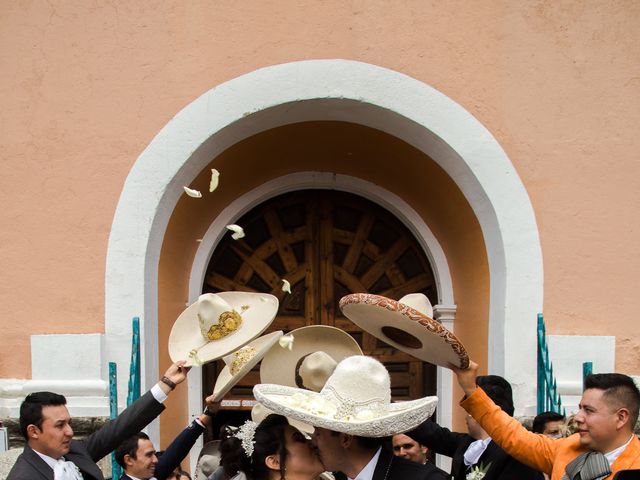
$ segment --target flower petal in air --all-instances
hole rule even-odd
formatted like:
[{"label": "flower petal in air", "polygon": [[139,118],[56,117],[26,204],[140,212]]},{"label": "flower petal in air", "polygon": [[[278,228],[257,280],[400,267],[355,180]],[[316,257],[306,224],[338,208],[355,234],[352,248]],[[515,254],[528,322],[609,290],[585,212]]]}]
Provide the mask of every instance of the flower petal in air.
[{"label": "flower petal in air", "polygon": [[211,169],[211,177],[209,189],[209,192],[213,192],[218,187],[219,181],[219,171],[216,169]]},{"label": "flower petal in air", "polygon": [[232,237],[235,240],[242,239],[245,235],[244,230],[239,225],[233,224],[231,224],[226,226],[227,229],[233,232]]},{"label": "flower petal in air", "polygon": [[285,335],[279,338],[279,344],[282,348],[287,349],[291,351],[293,346],[294,340],[294,336],[290,334],[289,335]]},{"label": "flower petal in air", "polygon": [[202,196],[201,192],[197,190],[188,188],[189,187],[184,186],[183,188],[186,194],[191,197],[194,198],[201,198]]},{"label": "flower petal in air", "polygon": [[282,279],[283,285],[281,290],[285,292],[291,294],[291,287],[290,282],[285,279]]}]

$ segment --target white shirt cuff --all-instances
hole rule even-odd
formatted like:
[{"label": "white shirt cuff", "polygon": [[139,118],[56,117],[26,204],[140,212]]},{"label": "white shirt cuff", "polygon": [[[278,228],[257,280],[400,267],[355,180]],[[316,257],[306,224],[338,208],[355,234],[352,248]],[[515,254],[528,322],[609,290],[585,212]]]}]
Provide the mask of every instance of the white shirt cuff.
[{"label": "white shirt cuff", "polygon": [[157,383],[150,389],[151,393],[156,400],[160,403],[164,403],[164,402],[168,397],[168,396]]}]

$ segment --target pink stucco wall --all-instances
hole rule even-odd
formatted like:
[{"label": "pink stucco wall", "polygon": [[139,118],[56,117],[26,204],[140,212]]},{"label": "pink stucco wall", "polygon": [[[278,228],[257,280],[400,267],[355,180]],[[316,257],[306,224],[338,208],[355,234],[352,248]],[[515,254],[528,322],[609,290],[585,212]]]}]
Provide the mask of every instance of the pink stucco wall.
[{"label": "pink stucco wall", "polygon": [[640,122],[640,76],[638,72],[640,3],[632,1],[586,2],[472,2],[294,1],[234,2],[74,2],[56,1],[3,2],[0,8],[0,153],[2,161],[0,200],[0,292],[2,343],[13,347],[0,356],[0,377],[29,378],[29,335],[36,333],[78,333],[103,331],[105,257],[110,226],[125,177],[141,151],[176,112],[213,86],[266,65],[316,58],[346,58],[376,64],[408,74],[442,91],[477,117],[499,141],[515,165],[531,197],[539,225],[545,265],[545,313],[551,334],[617,334],[617,369],[639,374],[638,342],[640,325],[634,318],[640,306],[640,246],[638,230],[640,173],[638,126]]}]

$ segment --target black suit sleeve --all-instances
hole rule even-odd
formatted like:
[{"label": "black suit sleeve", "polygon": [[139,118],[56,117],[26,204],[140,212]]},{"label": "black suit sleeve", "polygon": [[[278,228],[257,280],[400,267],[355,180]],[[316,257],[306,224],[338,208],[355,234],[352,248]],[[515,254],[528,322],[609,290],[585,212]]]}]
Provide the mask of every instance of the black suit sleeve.
[{"label": "black suit sleeve", "polygon": [[139,432],[158,416],[164,409],[165,407],[153,397],[149,390],[114,419],[107,423],[100,429],[81,441],[92,459],[96,462],[111,452],[123,441],[130,436]]},{"label": "black suit sleeve", "polygon": [[466,441],[467,435],[463,433],[452,432],[448,429],[440,426],[431,420],[427,420],[410,432],[406,432],[406,435],[433,451],[433,452],[451,457],[452,458],[462,442]]},{"label": "black suit sleeve", "polygon": [[427,480],[448,480],[452,477],[444,471],[431,463],[428,463],[424,465],[427,467],[429,471],[426,477]]},{"label": "black suit sleeve", "polygon": [[176,468],[189,452],[198,438],[204,432],[204,427],[194,420],[189,426],[180,433],[166,449],[158,461],[155,472],[155,478],[158,480],[165,480],[168,475]]}]

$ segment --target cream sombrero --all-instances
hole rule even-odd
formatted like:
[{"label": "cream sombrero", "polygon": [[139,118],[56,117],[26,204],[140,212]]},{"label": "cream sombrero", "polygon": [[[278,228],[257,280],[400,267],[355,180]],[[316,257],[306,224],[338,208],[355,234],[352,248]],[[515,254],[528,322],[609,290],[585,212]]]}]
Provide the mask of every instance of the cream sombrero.
[{"label": "cream sombrero", "polygon": [[173,361],[186,360],[187,366],[200,365],[220,358],[238,349],[259,335],[271,324],[278,310],[278,301],[275,296],[261,293],[237,292],[221,292],[216,294],[203,294],[178,317],[172,328],[169,339],[169,355]]},{"label": "cream sombrero", "polygon": [[364,330],[392,346],[426,362],[446,367],[455,366],[459,368],[468,368],[469,358],[465,348],[455,335],[425,313],[431,309],[431,305],[426,296],[419,294],[412,294],[404,297],[398,301],[371,294],[358,293],[344,296],[340,301],[340,307],[344,315]]},{"label": "cream sombrero", "polygon": [[[257,403],[252,407],[251,414],[251,419],[256,423],[260,423],[268,416],[275,413],[262,405],[263,404]],[[307,436],[313,435],[314,430],[313,426],[287,417],[287,420],[290,425],[298,430]]]},{"label": "cream sombrero", "polygon": [[[338,362],[347,357],[355,355],[362,355],[362,350],[356,341],[347,333],[336,327],[321,325],[310,325],[293,330],[288,334],[293,336],[293,345],[291,350],[285,349],[273,349],[267,353],[262,361],[260,369],[260,379],[262,383],[269,383],[311,389],[319,392]],[[301,373],[307,381],[303,384]]]},{"label": "cream sombrero", "polygon": [[319,393],[303,389],[271,384],[257,384],[252,391],[257,400],[267,408],[277,413],[315,426],[349,434],[367,437],[383,437],[412,430],[431,416],[437,405],[437,397],[427,397],[416,400],[396,403],[391,403],[391,387],[389,373],[381,363],[370,357],[359,355],[346,358],[340,362]]},{"label": "cream sombrero", "polygon": [[232,353],[223,357],[225,365],[218,376],[213,390],[214,402],[219,400],[250,371],[278,341],[283,334],[283,331],[276,331],[258,338],[254,340]]}]

